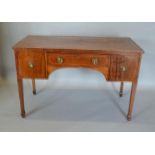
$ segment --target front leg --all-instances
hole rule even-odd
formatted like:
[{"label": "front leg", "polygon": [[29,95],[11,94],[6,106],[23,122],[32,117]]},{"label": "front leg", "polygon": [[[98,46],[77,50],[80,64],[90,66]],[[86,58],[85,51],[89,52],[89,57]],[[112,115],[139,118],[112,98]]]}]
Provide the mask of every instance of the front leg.
[{"label": "front leg", "polygon": [[23,79],[22,78],[18,78],[17,81],[18,85],[18,89],[20,102],[21,116],[23,118],[25,118],[25,113],[24,100],[23,86]]},{"label": "front leg", "polygon": [[134,102],[136,91],[137,85],[137,81],[133,81],[135,82],[132,82],[132,85],[130,97],[130,101],[129,106],[127,118],[129,122],[130,121],[132,116],[132,113]]}]

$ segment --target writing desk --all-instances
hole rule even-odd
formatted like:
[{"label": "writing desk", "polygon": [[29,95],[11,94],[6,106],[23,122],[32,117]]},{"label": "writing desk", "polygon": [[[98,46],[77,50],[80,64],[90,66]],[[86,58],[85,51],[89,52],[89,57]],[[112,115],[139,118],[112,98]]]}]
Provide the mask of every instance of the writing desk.
[{"label": "writing desk", "polygon": [[80,67],[91,68],[96,70],[102,73],[107,81],[120,81],[120,98],[123,94],[123,82],[132,82],[129,107],[127,117],[128,120],[131,120],[132,111],[133,107],[136,90],[138,78],[140,67],[141,59],[143,51],[132,39],[128,38],[123,38],[115,37],[117,38],[104,37],[77,37],[39,36],[28,36],[13,46],[15,57],[17,76],[17,80],[19,93],[21,113],[21,117],[25,117],[24,99],[23,88],[23,79],[25,78],[32,79],[33,94],[36,94],[35,79],[48,79],[51,72],[57,69],[67,67]]}]

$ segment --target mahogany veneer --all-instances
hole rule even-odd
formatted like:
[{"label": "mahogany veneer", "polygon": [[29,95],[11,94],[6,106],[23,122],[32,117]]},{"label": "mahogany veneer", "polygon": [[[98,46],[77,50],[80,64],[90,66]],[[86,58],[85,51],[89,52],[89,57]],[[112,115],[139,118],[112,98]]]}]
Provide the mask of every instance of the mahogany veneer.
[{"label": "mahogany veneer", "polygon": [[23,79],[28,78],[32,79],[33,94],[36,94],[35,79],[48,79],[50,73],[55,70],[59,68],[66,67],[82,67],[91,68],[100,71],[105,77],[107,81],[121,81],[120,96],[124,95],[123,94],[123,82],[127,81],[132,82],[132,86],[131,91],[129,107],[127,118],[129,120],[131,120],[132,111],[133,107],[136,90],[139,72],[142,54],[143,54],[143,50],[134,42],[129,38],[120,38],[86,37],[74,37],[42,36],[29,36],[19,42],[13,47],[15,56],[18,86],[20,102],[21,112],[21,116],[25,117],[24,99],[23,90]]}]

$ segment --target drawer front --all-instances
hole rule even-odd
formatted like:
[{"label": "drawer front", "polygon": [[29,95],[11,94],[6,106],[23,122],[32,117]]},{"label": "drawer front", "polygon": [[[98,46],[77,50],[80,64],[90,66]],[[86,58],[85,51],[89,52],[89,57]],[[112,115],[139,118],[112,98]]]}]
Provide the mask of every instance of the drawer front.
[{"label": "drawer front", "polygon": [[80,67],[80,66],[83,67],[99,67],[103,66],[104,67],[108,67],[110,63],[110,57],[107,55],[103,55],[87,54],[63,54],[51,53],[47,53],[47,64],[50,65],[58,67],[64,66],[69,67],[75,66]]},{"label": "drawer front", "polygon": [[18,64],[17,62],[18,72],[19,76],[20,76],[24,78],[44,78],[46,76],[45,72],[46,74],[45,65],[45,55],[42,51],[41,49],[20,49],[18,52]]},{"label": "drawer front", "polygon": [[138,65],[139,61],[139,57],[137,56],[127,56],[113,55],[115,56],[111,56],[111,63],[109,79],[112,81],[130,81],[135,79],[137,75]]}]

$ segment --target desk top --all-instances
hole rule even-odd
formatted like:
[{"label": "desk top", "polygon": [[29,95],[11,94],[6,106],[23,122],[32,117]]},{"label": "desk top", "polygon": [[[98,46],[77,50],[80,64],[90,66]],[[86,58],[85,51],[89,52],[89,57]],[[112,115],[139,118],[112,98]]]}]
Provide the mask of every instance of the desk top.
[{"label": "desk top", "polygon": [[13,47],[14,49],[23,48],[33,48],[52,49],[63,49],[82,50],[105,51],[110,52],[110,51],[136,53],[142,54],[144,52],[143,51],[133,40],[129,38],[119,37],[90,37],[70,36],[27,36],[27,37],[20,41]]}]

